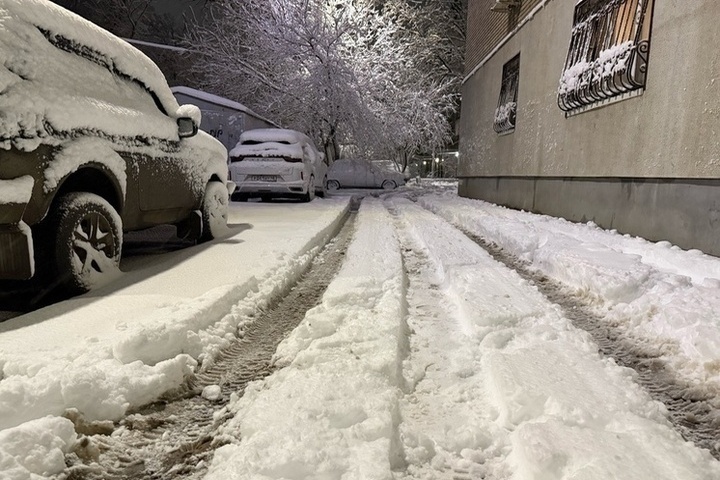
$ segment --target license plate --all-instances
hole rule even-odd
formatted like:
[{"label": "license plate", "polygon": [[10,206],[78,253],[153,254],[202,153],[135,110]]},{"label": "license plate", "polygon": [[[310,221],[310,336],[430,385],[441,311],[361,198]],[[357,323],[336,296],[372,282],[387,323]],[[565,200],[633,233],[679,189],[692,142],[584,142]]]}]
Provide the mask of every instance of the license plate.
[{"label": "license plate", "polygon": [[276,182],[277,180],[277,176],[275,175],[249,175],[249,176],[248,180],[253,181],[272,182]]}]

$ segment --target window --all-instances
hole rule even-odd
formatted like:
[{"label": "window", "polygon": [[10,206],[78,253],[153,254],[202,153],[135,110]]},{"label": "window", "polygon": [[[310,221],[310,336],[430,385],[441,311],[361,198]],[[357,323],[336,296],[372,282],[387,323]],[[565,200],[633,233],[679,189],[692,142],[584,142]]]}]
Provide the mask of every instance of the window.
[{"label": "window", "polygon": [[513,132],[515,128],[519,79],[520,55],[518,54],[503,66],[502,82],[498,104],[495,112],[494,129],[498,134],[504,134]]},{"label": "window", "polygon": [[581,0],[575,8],[574,21],[569,49],[558,92],[558,106],[569,115],[642,93],[645,83],[650,43],[650,27],[654,0]]}]

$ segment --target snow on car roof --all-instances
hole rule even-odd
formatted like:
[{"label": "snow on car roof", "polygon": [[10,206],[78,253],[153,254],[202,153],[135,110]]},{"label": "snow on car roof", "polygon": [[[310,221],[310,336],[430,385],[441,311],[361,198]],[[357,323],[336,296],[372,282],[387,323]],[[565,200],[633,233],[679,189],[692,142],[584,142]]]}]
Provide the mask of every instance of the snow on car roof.
[{"label": "snow on car roof", "polygon": [[298,131],[287,129],[266,128],[262,129],[255,129],[246,131],[242,133],[239,139],[239,145],[247,141],[260,142],[276,142],[280,143],[284,142],[295,143],[299,143],[305,141],[309,141],[309,137]]},{"label": "snow on car roof", "polygon": [[138,81],[156,94],[170,116],[175,115],[178,105],[168,86],[164,76],[155,63],[132,45],[80,16],[46,0],[0,0],[0,7],[4,18],[8,15],[39,28],[48,39],[54,43],[61,43],[66,40],[91,48],[93,55],[101,55],[100,60]]},{"label": "snow on car roof", "polygon": [[171,92],[162,73],[152,61],[134,47],[97,26],[68,11],[45,0],[0,0],[0,148],[9,148],[11,143],[20,149],[31,150],[41,143],[56,143],[53,133],[100,131],[113,136],[128,138],[156,137],[177,140],[177,126],[168,119],[186,115],[196,117],[193,111],[181,109]]}]

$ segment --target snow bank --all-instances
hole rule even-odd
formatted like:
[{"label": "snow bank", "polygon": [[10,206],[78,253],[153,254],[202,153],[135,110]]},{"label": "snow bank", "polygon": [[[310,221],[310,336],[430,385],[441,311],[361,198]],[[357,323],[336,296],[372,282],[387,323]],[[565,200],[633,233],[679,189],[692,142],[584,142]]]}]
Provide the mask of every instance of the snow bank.
[{"label": "snow bank", "polygon": [[278,348],[274,361],[281,369],[266,379],[249,385],[243,396],[228,407],[235,417],[220,429],[221,439],[232,443],[217,449],[207,479],[248,478],[295,478],[392,479],[392,469],[399,460],[397,429],[399,421],[397,404],[402,384],[400,369],[403,354],[405,305],[402,263],[391,217],[377,200],[366,199],[358,215],[355,237],[347,252],[345,264],[324,295],[321,304],[308,312],[304,320]]},{"label": "snow bank", "polygon": [[[413,419],[418,402],[452,410],[431,413],[442,418],[439,427],[423,420],[414,422],[403,431],[413,478],[438,478],[443,472],[454,471],[459,478],[496,478],[567,480],[581,478],[588,480],[692,479],[706,480],[720,476],[720,465],[706,452],[687,443],[667,424],[663,405],[655,402],[633,381],[633,372],[597,355],[597,347],[587,333],[576,329],[533,287],[508,268],[492,259],[487,253],[447,223],[407,201],[395,200],[403,219],[434,270],[433,278],[443,295],[435,302],[444,305],[450,315],[443,324],[459,324],[461,334],[452,338],[457,346],[433,352],[432,347],[422,347],[441,335],[428,335],[419,341],[411,360],[425,365],[426,374],[403,405],[402,415]],[[423,202],[430,205],[435,199],[425,197]],[[452,209],[451,201],[441,207]]]},{"label": "snow bank", "polygon": [[[199,362],[208,363],[218,351],[232,339],[238,326],[248,316],[290,286],[305,270],[312,259],[339,227],[349,206],[349,198],[337,201],[327,200],[306,207],[297,219],[274,219],[269,210],[257,211],[260,231],[246,230],[232,237],[175,253],[179,265],[154,272],[148,279],[127,274],[115,283],[127,282],[128,286],[118,291],[97,291],[0,323],[0,431],[46,415],[59,415],[74,407],[89,421],[119,419],[129,409],[155,400],[164,392],[177,387],[197,368]],[[241,214],[243,219],[253,218],[246,209],[231,209],[231,225]]]},{"label": "snow bank", "polygon": [[646,346],[652,355],[660,353],[677,374],[690,384],[702,385],[702,389],[712,395],[720,394],[720,372],[715,365],[720,364],[720,288],[720,259],[706,255],[696,250],[684,251],[665,242],[652,243],[642,239],[603,230],[592,224],[576,224],[560,219],[502,208],[484,202],[443,195],[423,196],[419,202],[432,211],[469,231],[501,246],[509,253],[528,262],[534,268],[563,283],[585,297],[610,324],[624,330],[637,344]]}]

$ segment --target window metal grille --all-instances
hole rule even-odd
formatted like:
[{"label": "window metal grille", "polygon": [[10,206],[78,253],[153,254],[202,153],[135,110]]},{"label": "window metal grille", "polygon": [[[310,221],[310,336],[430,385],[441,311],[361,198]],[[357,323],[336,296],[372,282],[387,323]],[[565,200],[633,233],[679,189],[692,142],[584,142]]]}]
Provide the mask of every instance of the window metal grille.
[{"label": "window metal grille", "polygon": [[558,105],[567,114],[584,107],[618,97],[634,91],[641,92],[645,85],[650,45],[650,27],[654,0],[583,0],[575,7],[574,22],[569,50],[558,92]]},{"label": "window metal grille", "polygon": [[495,112],[494,129],[496,133],[500,134],[513,132],[515,128],[517,107],[517,100],[519,81],[520,55],[518,54],[503,66],[502,82],[498,104]]}]

